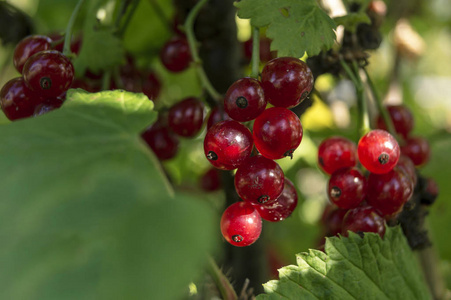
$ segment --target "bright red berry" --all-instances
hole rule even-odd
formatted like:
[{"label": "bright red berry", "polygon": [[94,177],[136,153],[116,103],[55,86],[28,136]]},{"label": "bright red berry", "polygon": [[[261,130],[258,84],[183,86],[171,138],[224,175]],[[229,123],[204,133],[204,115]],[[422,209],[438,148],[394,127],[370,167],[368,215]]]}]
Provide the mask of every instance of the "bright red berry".
[{"label": "bright red berry", "polygon": [[203,114],[204,108],[202,103],[196,98],[191,97],[183,100],[177,103],[170,108],[168,116],[168,124],[171,129],[177,134],[184,137],[192,137],[196,135],[200,130],[202,126],[203,122]]},{"label": "bright red berry", "polygon": [[261,79],[262,84],[267,100],[276,107],[281,107],[290,108],[298,105],[306,98],[313,88],[313,75],[307,64],[297,58],[289,57],[280,57],[269,61],[262,70]]},{"label": "bright red berry", "polygon": [[354,168],[350,168],[348,169],[340,169],[333,173],[329,180],[328,187],[328,194],[330,201],[340,208],[347,209],[354,208],[360,205],[366,196],[367,188],[366,179],[363,175],[358,169]]},{"label": "bright red berry", "polygon": [[13,62],[15,66],[19,73],[22,73],[23,68],[27,59],[36,53],[50,49],[52,41],[49,37],[40,35],[32,35],[34,36],[29,36],[20,41],[16,46],[14,51]]},{"label": "bright red berry", "polygon": [[237,121],[244,122],[252,120],[261,114],[266,109],[266,101],[263,90],[259,81],[252,78],[242,78],[233,83],[229,88],[224,98],[224,108],[228,115],[233,119]]},{"label": "bright red berry", "polygon": [[365,232],[373,232],[379,234],[382,238],[385,233],[385,221],[374,208],[366,206],[368,207],[359,207],[349,210],[344,217],[342,225],[342,233],[344,236],[348,236],[348,230],[359,234],[363,234]]},{"label": "bright red berry", "polygon": [[163,64],[169,71],[176,72],[180,72],[188,68],[191,62],[191,55],[188,43],[185,37],[179,36],[173,38],[166,43],[161,50],[160,54],[160,58]]},{"label": "bright red berry", "polygon": [[405,140],[405,144],[401,146],[401,153],[407,156],[411,159],[415,166],[422,166],[427,163],[430,157],[430,149],[428,141],[422,137],[417,136],[415,137],[410,137]]},{"label": "bright red berry", "polygon": [[297,115],[288,109],[280,107],[273,107],[266,110],[259,116],[255,119],[253,127],[253,135],[255,144],[259,152],[264,156],[271,159],[279,159],[287,156],[292,157],[292,155],[301,142],[303,134],[303,131],[301,123]]},{"label": "bright red berry", "polygon": [[177,154],[178,150],[179,141],[176,135],[170,131],[170,129],[164,124],[163,119],[159,118],[160,119],[144,131],[141,136],[153,151],[157,157],[161,160],[167,160],[173,158]]},{"label": "bright red berry", "polygon": [[[414,126],[414,120],[413,115],[407,107],[403,105],[390,105],[386,107],[394,126],[396,132],[406,138],[412,130]],[[377,128],[382,129],[387,131],[387,127],[381,115],[379,115],[377,119]]]},{"label": "bright red berry", "polygon": [[221,232],[226,241],[235,246],[244,247],[252,244],[260,237],[262,226],[262,221],[258,211],[249,203],[239,201],[229,206],[222,215],[220,224]]},{"label": "bright red berry", "polygon": [[358,151],[358,156],[361,163],[370,173],[381,174],[386,173],[393,169],[397,162],[400,155],[400,148],[395,138],[386,131],[377,129],[369,132],[360,139],[357,149]]},{"label": "bright red berry", "polygon": [[236,121],[231,120],[217,123],[208,130],[204,140],[204,152],[208,160],[214,167],[225,170],[232,170],[239,167],[250,155],[253,147],[253,140],[252,135],[248,128]]},{"label": "bright red berry", "polygon": [[239,166],[235,176],[235,187],[238,194],[244,201],[248,201],[257,204],[269,204],[275,202],[277,198],[281,195],[284,185],[284,173],[278,164],[272,160],[260,155],[250,157]]},{"label": "bright red berry", "polygon": [[10,80],[3,86],[0,92],[0,104],[3,111],[6,116],[9,120],[15,120],[32,116],[35,108],[35,107],[44,100],[36,96],[36,94],[27,87],[22,77],[18,77]]},{"label": "bright red berry", "polygon": [[318,163],[321,169],[328,174],[331,174],[338,170],[342,168],[347,168],[355,166],[357,161],[357,149],[355,143],[343,137],[336,136],[325,139],[320,145],[318,149]]}]

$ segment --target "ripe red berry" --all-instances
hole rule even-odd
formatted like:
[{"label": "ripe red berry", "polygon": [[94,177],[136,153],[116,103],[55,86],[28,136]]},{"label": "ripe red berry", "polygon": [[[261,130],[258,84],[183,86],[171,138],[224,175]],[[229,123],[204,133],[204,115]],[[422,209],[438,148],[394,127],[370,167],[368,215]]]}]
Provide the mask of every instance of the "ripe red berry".
[{"label": "ripe red berry", "polygon": [[44,100],[36,96],[36,94],[29,90],[24,81],[22,77],[18,77],[10,80],[3,86],[0,92],[0,104],[3,111],[6,116],[9,120],[15,120],[32,116],[35,108],[39,103]]},{"label": "ripe red berry", "polygon": [[405,203],[409,200],[413,193],[413,183],[406,173],[396,167],[388,173],[382,174],[378,174],[370,173],[368,180],[368,190],[367,203],[379,211],[383,216],[390,216],[400,211]]},{"label": "ripe red berry", "polygon": [[259,81],[252,78],[242,78],[233,83],[229,88],[224,98],[224,108],[228,115],[233,119],[237,121],[244,122],[252,120],[261,114],[266,109],[266,101],[263,90]]},{"label": "ripe red berry", "polygon": [[215,191],[219,189],[220,189],[221,185],[220,171],[215,168],[211,168],[208,170],[201,176],[200,181],[200,185],[202,189],[208,192]]},{"label": "ripe red berry", "polygon": [[328,194],[330,201],[340,208],[347,209],[354,208],[360,205],[366,196],[367,188],[366,179],[358,169],[352,168],[347,169],[340,169],[333,173],[329,180],[328,187]]},{"label": "ripe red berry", "polygon": [[61,95],[69,89],[74,77],[74,69],[72,64],[69,59],[59,52],[52,50],[44,51],[35,54],[28,59],[23,69],[23,76],[26,83],[30,88],[42,97],[49,98],[55,98]]},{"label": "ripe red berry", "polygon": [[290,216],[296,207],[298,202],[298,198],[296,190],[293,184],[289,179],[285,178],[284,181],[284,186],[281,195],[277,198],[275,202],[269,204],[253,205],[258,211],[262,219],[272,222],[278,222],[283,220]]},{"label": "ripe red berry", "polygon": [[232,120],[229,116],[225,111],[223,107],[217,106],[216,105],[211,111],[207,120],[207,130],[208,130],[215,124],[222,121],[228,120]]},{"label": "ripe red berry", "polygon": [[344,217],[342,225],[342,235],[347,236],[349,230],[356,233],[361,234],[365,232],[373,232],[378,234],[383,237],[385,233],[385,221],[378,213],[374,208],[370,207],[358,207],[348,211]]},{"label": "ripe red berry", "polygon": [[167,160],[173,158],[177,154],[178,150],[179,141],[176,135],[170,131],[161,118],[159,118],[156,122],[144,131],[141,136],[153,151],[157,157],[161,160]]},{"label": "ripe red berry", "polygon": [[155,102],[157,99],[160,93],[161,88],[161,84],[160,81],[157,76],[154,72],[150,72],[146,74],[145,73],[143,78],[142,79],[142,92],[151,100]]},{"label": "ripe red berry", "polygon": [[52,41],[49,37],[40,35],[32,35],[34,36],[29,36],[20,41],[16,46],[14,51],[13,62],[15,67],[19,73],[22,73],[23,68],[27,59],[36,53],[50,49]]},{"label": "ripe red berry", "polygon": [[[268,62],[268,61],[277,57],[277,55],[276,51],[271,51],[270,49],[271,39],[263,36],[259,38],[259,46],[260,44],[259,53],[260,61],[263,62]],[[243,47],[244,57],[245,57],[247,62],[251,62],[250,61],[252,57],[253,45],[253,40],[251,37],[250,39],[246,41],[243,43]]]},{"label": "ripe red berry", "polygon": [[260,237],[262,226],[262,221],[260,216],[256,209],[249,203],[239,201],[229,206],[222,215],[220,224],[221,232],[226,241],[235,246],[244,247],[252,244]]},{"label": "ripe red berry", "polygon": [[284,185],[284,173],[278,164],[272,160],[259,155],[247,158],[239,167],[235,175],[235,187],[238,194],[244,201],[248,201],[257,204],[269,204],[275,202],[277,198],[281,195]]},{"label": "ripe red berry", "polygon": [[200,130],[202,126],[203,122],[203,114],[204,108],[202,103],[196,98],[191,97],[183,100],[177,103],[170,108],[168,116],[168,124],[171,129],[177,134],[184,137],[192,137],[196,135]]},{"label": "ripe red berry", "polygon": [[358,156],[361,163],[366,169],[372,173],[381,174],[386,173],[393,169],[399,159],[400,153],[400,148],[395,138],[387,132],[383,130],[376,129],[369,132],[360,139],[357,149],[358,151]]},{"label": "ripe red berry", "polygon": [[166,43],[161,50],[160,54],[160,58],[163,64],[169,71],[176,72],[180,72],[188,68],[191,62],[191,55],[188,43],[185,37],[179,36],[173,38]]},{"label": "ripe red berry", "polygon": [[61,107],[64,102],[64,99],[56,98],[50,98],[52,99],[47,99],[35,107],[33,115],[34,117],[42,115],[54,110],[55,110]]},{"label": "ripe red berry", "polygon": [[427,163],[430,157],[430,149],[428,141],[422,137],[417,136],[415,137],[410,137],[405,140],[405,144],[401,146],[401,153],[405,155],[411,159],[415,166],[422,166]]},{"label": "ripe red berry", "polygon": [[313,75],[307,64],[297,58],[289,57],[280,57],[269,61],[262,70],[261,80],[267,101],[277,107],[291,108],[301,103],[306,98],[313,88]]},{"label": "ripe red berry", "polygon": [[[412,130],[414,126],[414,119],[412,114],[410,110],[406,106],[402,105],[390,105],[386,107],[394,126],[396,132],[406,138]],[[387,127],[381,115],[379,115],[377,119],[377,128],[387,130]]]},{"label": "ripe red berry", "polygon": [[326,231],[326,236],[333,236],[337,235],[342,232],[342,225],[344,217],[348,211],[347,209],[342,209],[334,206],[332,210],[333,211],[330,211],[325,219]]},{"label": "ripe red berry", "polygon": [[355,166],[357,161],[357,151],[355,143],[343,137],[336,136],[325,139],[320,145],[318,149],[318,163],[321,169],[328,174],[331,174],[338,170],[342,168],[347,168]]},{"label": "ripe red berry", "polygon": [[264,156],[271,159],[279,159],[288,156],[292,157],[292,155],[301,142],[303,134],[303,131],[301,123],[297,115],[288,109],[280,107],[273,107],[266,110],[259,116],[255,119],[253,127],[253,135],[255,144],[259,152]]},{"label": "ripe red berry", "polygon": [[252,135],[248,128],[236,121],[231,120],[229,121],[224,121],[214,124],[207,132],[204,141],[204,152],[208,160],[214,167],[225,170],[232,170],[239,167],[251,154],[253,143]]},{"label": "ripe red berry", "polygon": [[396,167],[400,170],[405,172],[411,180],[414,186],[416,186],[417,182],[417,177],[416,170],[415,166],[410,158],[405,155],[401,154],[397,164]]}]

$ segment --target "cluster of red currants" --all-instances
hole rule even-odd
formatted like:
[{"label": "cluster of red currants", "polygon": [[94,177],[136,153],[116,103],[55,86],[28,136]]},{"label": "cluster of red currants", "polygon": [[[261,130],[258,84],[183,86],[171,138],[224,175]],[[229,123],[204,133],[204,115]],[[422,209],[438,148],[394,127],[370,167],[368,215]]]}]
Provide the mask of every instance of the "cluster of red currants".
[{"label": "cluster of red currants", "polygon": [[[401,147],[395,138],[386,131],[386,127],[380,115],[377,120],[377,129],[371,131],[362,137],[357,146],[351,141],[342,137],[331,137],[322,142],[318,151],[318,163],[322,170],[331,176],[329,180],[327,192],[333,206],[326,209],[323,216],[323,221],[327,228],[326,235],[331,236],[340,233],[346,236],[348,231],[358,232],[375,232],[382,236],[385,232],[385,221],[395,218],[412,196],[417,180],[416,168],[424,164],[429,159],[429,146],[426,140],[418,137],[414,138],[408,137],[413,127],[413,116],[406,106],[387,106],[387,108],[400,142]],[[365,176],[361,169],[356,167],[358,160],[369,173]]]},{"label": "cluster of red currants", "polygon": [[[235,176],[235,188],[242,201],[233,204],[226,209],[221,220],[221,230],[224,237],[228,242],[236,246],[248,246],[255,242],[261,233],[262,219],[274,222],[280,221],[291,215],[297,203],[297,195],[293,183],[286,178],[281,168],[274,160],[292,156],[293,152],[301,142],[303,132],[299,117],[288,109],[301,103],[310,92],[313,86],[313,76],[306,64],[299,59],[288,57],[281,57],[269,61],[262,70],[261,81],[251,78],[241,78],[230,86],[224,98],[224,110],[231,120],[220,121],[209,128],[204,139],[204,152],[209,162],[218,169],[231,170],[237,169]],[[253,121],[252,133],[242,122]],[[251,156],[254,144],[260,155]],[[274,107],[266,109],[267,102],[271,103]]]},{"label": "cluster of red currants", "polygon": [[15,120],[41,114],[61,106],[64,100],[65,93],[71,85],[74,78],[74,69],[70,60],[64,55],[60,51],[52,50],[52,39],[46,36],[34,35],[25,38],[18,43],[14,51],[13,63],[17,70],[23,76],[12,79],[5,84],[0,92],[0,104],[3,111],[7,118],[11,120]]}]

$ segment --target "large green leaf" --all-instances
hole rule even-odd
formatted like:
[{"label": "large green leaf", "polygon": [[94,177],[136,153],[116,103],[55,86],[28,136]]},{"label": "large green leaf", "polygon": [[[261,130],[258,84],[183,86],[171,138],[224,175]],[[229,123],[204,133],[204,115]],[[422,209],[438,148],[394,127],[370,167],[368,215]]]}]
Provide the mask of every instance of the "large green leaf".
[{"label": "large green leaf", "polygon": [[331,48],[336,37],[333,29],[337,28],[334,22],[317,4],[315,0],[243,0],[234,4],[239,8],[238,17],[246,19],[251,19],[251,25],[258,27],[268,27],[266,35],[273,40],[271,44],[271,50],[276,50],[279,56],[285,56],[302,57],[306,51],[309,56],[318,54],[322,50],[327,50]]},{"label": "large green leaf", "polygon": [[337,237],[328,238],[325,247],[325,253],[318,250],[311,250],[307,253],[297,254],[297,265],[286,266],[279,270],[280,280],[270,281],[264,285],[266,294],[259,295],[258,299],[378,299],[432,299],[422,277],[422,274],[400,228],[388,228],[383,240],[375,233],[365,234],[363,239],[358,235],[351,232],[349,238]]},{"label": "large green leaf", "polygon": [[2,193],[0,204],[0,232],[3,242],[0,252],[0,299],[173,299],[178,297],[202,268],[205,253],[211,249],[214,239],[213,213],[202,204],[184,195],[174,195],[155,158],[140,139],[139,132],[156,119],[156,113],[152,111],[153,103],[144,95],[118,91],[113,91],[90,94],[80,90],[69,90],[65,104],[61,109],[34,119],[28,119],[1,126],[0,135],[0,189]]}]

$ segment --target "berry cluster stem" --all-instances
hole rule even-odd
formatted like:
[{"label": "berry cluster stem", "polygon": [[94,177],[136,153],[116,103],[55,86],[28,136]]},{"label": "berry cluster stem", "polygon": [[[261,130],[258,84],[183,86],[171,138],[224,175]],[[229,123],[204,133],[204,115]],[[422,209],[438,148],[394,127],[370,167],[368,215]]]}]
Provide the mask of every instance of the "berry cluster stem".
[{"label": "berry cluster stem", "polygon": [[257,79],[258,79],[259,74],[260,54],[260,32],[258,27],[253,27],[252,36],[252,46],[252,56],[251,60],[252,66],[251,77]]},{"label": "berry cluster stem", "polygon": [[79,0],[74,9],[72,13],[66,28],[63,49],[63,53],[66,57],[71,55],[71,51],[70,46],[71,45],[72,33],[74,24],[84,0]]},{"label": "berry cluster stem", "polygon": [[239,298],[238,297],[232,285],[228,279],[223,273],[217,265],[213,258],[210,256],[208,256],[208,268],[210,276],[212,277],[223,299],[237,300]]},{"label": "berry cluster stem", "polygon": [[200,80],[203,86],[207,91],[212,98],[217,102],[221,101],[221,96],[216,90],[211,83],[206,74],[202,66],[202,62],[199,56],[197,49],[197,42],[195,38],[193,26],[196,18],[201,8],[205,5],[208,0],[200,0],[191,10],[188,15],[184,24],[184,26],[192,58]]}]

